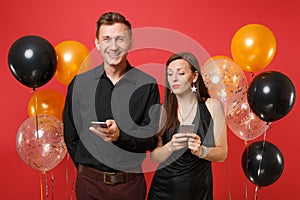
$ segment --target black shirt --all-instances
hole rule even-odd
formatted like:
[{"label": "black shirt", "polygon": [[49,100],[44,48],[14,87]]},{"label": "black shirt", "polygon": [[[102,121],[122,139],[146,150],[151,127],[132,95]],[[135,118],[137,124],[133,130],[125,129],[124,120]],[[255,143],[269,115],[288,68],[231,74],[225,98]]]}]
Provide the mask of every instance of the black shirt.
[{"label": "black shirt", "polygon": [[[152,109],[154,104],[159,104],[159,91],[155,80],[148,75],[133,67],[127,62],[126,74],[114,85],[106,75],[103,66],[103,64],[83,74],[76,76],[69,86],[65,104],[63,117],[64,127],[64,137],[70,156],[76,165],[80,164],[98,169],[102,171],[120,171],[128,168],[133,169],[141,168],[141,164],[144,159],[147,150],[153,150],[156,146],[156,136],[159,112],[158,114],[158,109]],[[88,130],[91,121],[95,120],[104,121],[108,119],[115,119],[120,131],[120,136],[118,141],[112,143],[103,141],[100,137]]]}]

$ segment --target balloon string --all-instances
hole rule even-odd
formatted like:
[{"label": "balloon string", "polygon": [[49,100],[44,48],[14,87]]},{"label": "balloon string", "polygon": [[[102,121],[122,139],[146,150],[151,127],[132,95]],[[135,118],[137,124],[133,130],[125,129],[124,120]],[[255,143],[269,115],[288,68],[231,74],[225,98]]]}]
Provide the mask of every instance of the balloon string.
[{"label": "balloon string", "polygon": [[[266,141],[266,138],[267,134],[266,134],[268,126],[270,126],[268,121],[266,125],[264,128],[264,137],[262,149],[261,154],[261,158],[259,164],[257,175],[258,183],[259,181],[259,177],[261,173],[262,162],[263,162],[264,149]],[[257,183],[255,190],[255,192],[254,199],[256,200],[258,199],[258,195],[259,187]]]},{"label": "balloon string", "polygon": [[66,199],[68,199],[68,194],[69,188],[68,187],[69,183],[68,185],[69,181],[69,170],[68,166],[69,158],[69,153],[67,153],[66,166],[66,188],[67,186],[66,190],[66,194],[65,195]]},{"label": "balloon string", "polygon": [[252,71],[250,77],[250,83],[255,75]]},{"label": "balloon string", "polygon": [[51,176],[51,184],[52,188],[51,186],[52,192],[52,194],[51,192],[52,196],[52,200],[54,200],[54,176],[52,171]]},{"label": "balloon string", "polygon": [[[75,190],[75,180],[74,176],[75,176],[73,173],[72,186],[72,193],[71,200],[73,199],[73,195]],[[74,173],[77,171],[77,170],[74,164],[73,167],[74,171],[73,169]]]},{"label": "balloon string", "polygon": [[39,137],[38,130],[39,130],[38,126],[38,122],[37,109],[38,101],[37,103],[38,100],[36,94],[36,90],[34,87],[33,89],[35,101],[35,115],[36,129],[36,138],[39,139]]},{"label": "balloon string", "polygon": [[[245,199],[248,200],[248,186],[247,181],[248,180],[244,179],[245,181]],[[245,140],[244,142],[246,150],[247,150],[247,155],[249,155],[248,140]],[[248,170],[248,163],[247,161],[246,170],[247,172]]]},{"label": "balloon string", "polygon": [[[72,194],[74,194],[75,183],[73,179],[72,182]],[[73,199],[73,196],[71,196],[71,200]]]},{"label": "balloon string", "polygon": [[43,189],[42,176],[42,171],[40,174],[40,199],[43,200]]},{"label": "balloon string", "polygon": [[228,185],[227,183],[228,187],[228,200],[231,200],[230,183],[229,178],[229,166],[228,159],[226,159],[226,171],[227,181]]},{"label": "balloon string", "polygon": [[248,200],[248,187],[247,180],[245,180],[245,199]]},{"label": "balloon string", "polygon": [[48,183],[46,171],[43,171],[43,173],[45,181],[45,192],[46,200],[48,200],[49,195],[48,188]]},{"label": "balloon string", "polygon": [[[75,185],[73,177],[72,173],[71,175],[72,170],[70,168],[69,162],[73,161],[70,158],[70,156],[67,152],[66,168],[66,183],[67,187],[66,194],[66,199],[68,199],[69,195],[71,200],[73,199],[73,197]],[[69,193],[69,181],[72,180],[70,183],[71,183],[71,193]],[[75,172],[77,170],[75,166],[74,167],[73,171]]]},{"label": "balloon string", "polygon": [[258,190],[260,189],[257,185],[255,188],[255,192],[254,199],[257,200],[258,200]]}]

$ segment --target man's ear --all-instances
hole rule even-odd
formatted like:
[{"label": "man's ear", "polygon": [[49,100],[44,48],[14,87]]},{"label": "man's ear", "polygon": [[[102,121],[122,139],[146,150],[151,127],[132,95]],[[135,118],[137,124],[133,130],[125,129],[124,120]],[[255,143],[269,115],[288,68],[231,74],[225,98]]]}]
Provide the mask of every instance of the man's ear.
[{"label": "man's ear", "polygon": [[100,46],[99,41],[96,37],[95,40],[95,45],[98,51],[100,51]]},{"label": "man's ear", "polygon": [[134,40],[132,38],[130,41],[130,45],[129,50],[131,50],[132,49],[134,44]]}]

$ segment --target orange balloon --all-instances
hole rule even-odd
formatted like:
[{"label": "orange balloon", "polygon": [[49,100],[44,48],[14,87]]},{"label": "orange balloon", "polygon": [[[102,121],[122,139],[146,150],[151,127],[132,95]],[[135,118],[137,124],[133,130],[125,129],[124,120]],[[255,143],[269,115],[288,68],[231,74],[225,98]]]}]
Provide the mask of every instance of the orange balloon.
[{"label": "orange balloon", "polygon": [[43,89],[45,90],[40,90],[36,92],[32,96],[29,101],[28,106],[28,112],[29,116],[35,116],[41,114],[46,114],[51,115],[59,119],[60,120],[62,120],[62,116],[64,105],[65,98],[64,95],[59,92],[55,90],[49,89]]},{"label": "orange balloon", "polygon": [[272,60],[276,52],[276,40],[274,35],[271,30],[264,26],[259,24],[249,24],[244,26],[238,30],[235,34],[232,39],[231,46],[231,50],[232,56],[235,62],[244,70],[250,72],[256,72],[266,67]]},{"label": "orange balloon", "polygon": [[89,49],[84,45],[81,43],[77,41],[70,40],[68,41],[64,41],[58,44],[55,48],[57,56],[58,61],[57,64],[57,69],[55,74],[55,78],[61,83],[67,86],[78,72],[84,60],[88,57],[89,53]]}]

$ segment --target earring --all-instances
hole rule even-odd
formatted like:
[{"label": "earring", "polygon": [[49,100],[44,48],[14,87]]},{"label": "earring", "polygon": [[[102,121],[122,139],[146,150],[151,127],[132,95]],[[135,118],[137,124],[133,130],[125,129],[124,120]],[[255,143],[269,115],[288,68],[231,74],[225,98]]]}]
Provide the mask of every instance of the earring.
[{"label": "earring", "polygon": [[170,93],[173,94],[173,92],[174,91],[170,90]]},{"label": "earring", "polygon": [[195,84],[194,82],[191,88],[192,92],[195,93],[197,92],[197,86],[196,88]]}]

